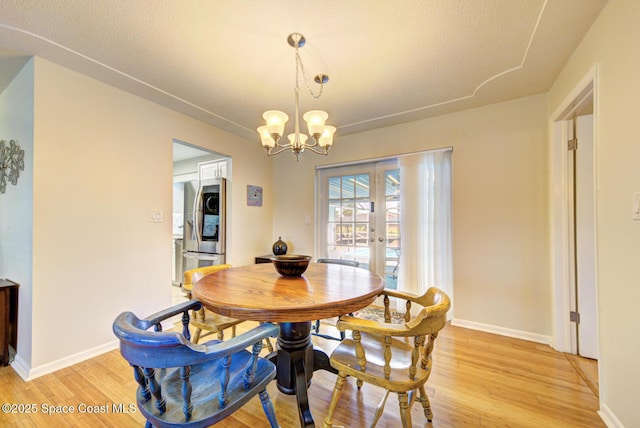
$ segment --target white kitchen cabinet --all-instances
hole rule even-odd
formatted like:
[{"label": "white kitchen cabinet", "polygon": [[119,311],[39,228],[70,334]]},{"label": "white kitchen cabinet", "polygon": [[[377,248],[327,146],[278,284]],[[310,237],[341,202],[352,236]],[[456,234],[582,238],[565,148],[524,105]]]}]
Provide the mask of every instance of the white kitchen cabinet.
[{"label": "white kitchen cabinet", "polygon": [[203,162],[198,164],[199,174],[200,180],[215,178],[227,178],[227,160],[217,160],[215,161]]}]

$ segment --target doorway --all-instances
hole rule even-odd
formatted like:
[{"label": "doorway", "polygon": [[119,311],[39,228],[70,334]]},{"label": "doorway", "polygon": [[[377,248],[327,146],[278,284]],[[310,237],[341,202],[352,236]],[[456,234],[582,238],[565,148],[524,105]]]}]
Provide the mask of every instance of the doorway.
[{"label": "doorway", "polygon": [[593,359],[598,359],[597,316],[596,283],[595,260],[595,157],[593,131],[593,115],[592,102],[588,102],[584,107],[576,111],[574,118],[570,122],[572,136],[570,154],[568,158],[569,184],[569,207],[570,239],[573,244],[570,254],[573,265],[570,269],[572,288],[572,310],[570,319],[575,329],[575,346],[575,353],[580,356]]},{"label": "doorway", "polygon": [[[195,146],[185,142],[173,139],[173,202],[172,225],[173,244],[172,253],[172,282],[174,294],[181,294],[182,275],[188,262],[183,255],[185,224],[189,221],[186,215],[185,200],[189,197],[185,191],[187,183],[197,183],[202,178],[207,178],[212,174],[223,177],[230,181],[231,171],[231,157]],[[213,167],[218,168],[211,173]]]},{"label": "doorway", "polygon": [[594,66],[552,117],[552,140],[553,232],[552,236],[553,256],[554,330],[552,346],[559,351],[582,356],[596,360],[598,355],[596,235],[595,230],[597,179],[596,175],[597,153],[597,80],[597,70]]},{"label": "doorway", "polygon": [[317,182],[318,190],[318,200],[316,253],[317,257],[355,260],[360,263],[360,267],[376,273],[384,278],[386,287],[395,289],[397,285],[400,245],[400,180],[397,159],[387,160],[318,170]]}]

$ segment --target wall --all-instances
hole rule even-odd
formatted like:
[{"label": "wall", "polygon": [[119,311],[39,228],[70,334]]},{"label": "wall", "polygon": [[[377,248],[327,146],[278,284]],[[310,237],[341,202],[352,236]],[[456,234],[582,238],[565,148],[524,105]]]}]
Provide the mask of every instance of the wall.
[{"label": "wall", "polygon": [[28,360],[32,354],[31,344],[32,260],[33,181],[33,140],[34,62],[30,60],[0,96],[0,138],[8,144],[11,139],[15,140],[24,151],[24,171],[20,171],[17,185],[8,184],[5,193],[0,195],[0,277],[7,278],[19,283],[18,353]]},{"label": "wall", "polygon": [[[110,324],[119,312],[129,309],[143,316],[171,305],[172,236],[171,231],[172,194],[172,142],[176,139],[231,156],[234,163],[234,176],[231,193],[230,262],[236,264],[251,263],[258,248],[269,247],[271,240],[271,204],[268,199],[259,214],[246,206],[246,185],[263,183],[270,190],[271,169],[260,148],[232,135],[39,58],[35,58],[35,75],[33,205],[33,308],[25,313],[32,318],[32,355],[19,355],[23,362],[22,377],[34,377],[100,353],[116,346]],[[166,221],[159,223],[149,223],[149,209],[163,209]]]},{"label": "wall", "polygon": [[550,90],[549,111],[555,111],[593,65],[598,64],[598,80],[596,104],[597,246],[597,264],[600,359],[599,358],[601,411],[609,420],[609,426],[640,426],[640,414],[635,386],[640,383],[640,347],[635,319],[640,293],[638,282],[640,275],[640,221],[631,220],[631,194],[640,191],[640,134],[637,107],[640,90],[640,25],[640,4],[634,0],[611,0],[604,9]]},{"label": "wall", "polygon": [[316,165],[367,159],[449,146],[453,147],[453,182],[454,282],[455,318],[469,326],[527,336],[543,341],[548,340],[551,334],[550,269],[548,257],[549,241],[546,124],[546,95],[539,95],[359,134],[343,136],[336,134],[335,144],[327,158],[305,153],[299,163],[290,155],[282,154],[274,159],[274,241],[280,234],[290,246],[292,252],[314,254],[314,228],[303,221],[308,214],[314,219],[314,174]]}]

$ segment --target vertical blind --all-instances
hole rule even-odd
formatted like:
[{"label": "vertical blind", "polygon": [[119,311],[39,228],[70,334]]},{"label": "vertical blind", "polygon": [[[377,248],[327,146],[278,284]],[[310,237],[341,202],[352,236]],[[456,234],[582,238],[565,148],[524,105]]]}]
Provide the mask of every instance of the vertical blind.
[{"label": "vertical blind", "polygon": [[[399,157],[400,175],[401,249],[398,279],[398,289],[419,295],[424,293],[428,287],[434,286],[443,290],[453,298],[452,239],[452,207],[451,150],[436,150],[438,151],[423,152]],[[397,310],[404,311],[404,307]]]}]

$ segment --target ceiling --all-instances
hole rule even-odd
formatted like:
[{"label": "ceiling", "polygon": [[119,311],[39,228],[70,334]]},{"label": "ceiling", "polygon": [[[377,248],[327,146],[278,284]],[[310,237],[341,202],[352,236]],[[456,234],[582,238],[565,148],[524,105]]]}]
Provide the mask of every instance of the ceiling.
[{"label": "ceiling", "polygon": [[172,158],[173,162],[177,162],[194,158],[211,155],[213,152],[203,150],[189,145],[181,142],[176,142],[174,139],[173,150],[173,156]]},{"label": "ceiling", "polygon": [[434,116],[547,91],[607,0],[297,0],[216,0],[97,0],[90,3],[71,0],[3,0],[0,4],[0,92],[33,54],[166,106],[240,136],[259,141],[255,129],[262,124],[262,112],[273,108],[294,115],[295,51],[285,41],[291,32],[301,32],[308,42],[299,50],[308,79],[322,72],[330,77],[319,100],[310,96],[304,82],[300,80],[300,113],[317,108],[329,112],[328,123],[337,127],[336,142],[343,135]]}]

